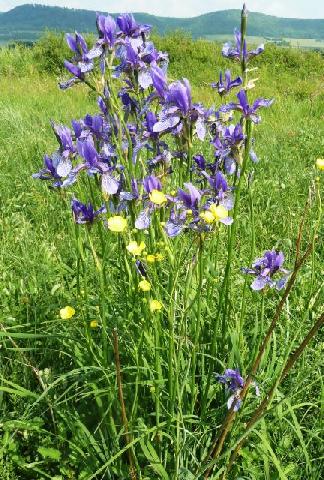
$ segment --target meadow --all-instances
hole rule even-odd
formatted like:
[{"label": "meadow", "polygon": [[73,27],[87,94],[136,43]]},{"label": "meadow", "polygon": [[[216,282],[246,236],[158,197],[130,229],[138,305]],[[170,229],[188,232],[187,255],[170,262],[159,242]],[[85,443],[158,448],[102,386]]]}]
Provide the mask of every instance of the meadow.
[{"label": "meadow", "polygon": [[[206,251],[201,253],[198,233],[168,240],[158,228],[143,237],[147,245],[164,259],[149,270],[155,294],[164,308],[153,315],[148,306],[150,296],[138,292],[136,274],[122,242],[104,229],[106,245],[99,255],[94,248],[103,240],[97,223],[92,230],[78,229],[71,215],[71,194],[63,189],[51,189],[31,176],[41,168],[43,156],[57,147],[50,120],[63,125],[97,111],[96,96],[83,85],[61,92],[57,85],[63,74],[62,60],[70,57],[61,37],[49,34],[31,48],[0,49],[1,268],[0,365],[0,478],[4,480],[32,479],[178,479],[187,480],[207,478],[201,467],[227,412],[227,394],[213,376],[237,367],[245,378],[282,294],[274,290],[264,295],[251,290],[249,278],[241,274],[241,267],[249,266],[254,258],[273,248],[284,252],[286,268],[293,270],[300,222],[305,221],[300,247],[304,251],[309,240],[314,247],[281,311],[280,319],[265,351],[255,378],[263,398],[280,375],[290,353],[294,351],[323,310],[324,263],[323,224],[319,223],[324,173],[315,168],[315,160],[324,156],[324,99],[323,56],[317,52],[307,52],[270,45],[261,56],[253,60],[251,78],[258,78],[252,96],[276,99],[271,108],[262,110],[262,121],[254,133],[258,163],[249,165],[250,176],[243,183],[231,268],[230,303],[223,313],[226,324],[219,320],[216,351],[210,355],[214,319],[219,317],[229,235],[224,228],[206,241]],[[286,379],[276,387],[271,403],[253,428],[232,469],[227,474],[227,479],[260,479],[319,480],[323,471],[323,424],[324,402],[323,365],[323,331],[307,347]],[[221,45],[176,34],[153,38],[158,49],[170,53],[169,80],[189,78],[195,101],[220,108],[220,101],[210,84],[230,65],[221,55]],[[261,401],[252,393],[236,419],[225,449],[209,479],[220,478],[249,418]],[[129,429],[125,426],[118,373],[114,328],[118,330],[123,392]],[[194,141],[193,148],[211,158],[209,140],[201,145]],[[76,311],[71,319],[61,319],[60,309],[71,305]],[[128,464],[134,463],[138,477],[129,477]],[[240,74],[239,66],[233,64],[233,75]]]}]

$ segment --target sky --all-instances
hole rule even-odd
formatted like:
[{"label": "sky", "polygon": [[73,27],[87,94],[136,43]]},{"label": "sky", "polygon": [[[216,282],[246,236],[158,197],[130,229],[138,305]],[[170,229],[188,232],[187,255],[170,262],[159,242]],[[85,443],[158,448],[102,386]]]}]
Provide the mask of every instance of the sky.
[{"label": "sky", "polygon": [[[243,0],[137,0],[40,0],[36,1],[22,0],[0,0],[0,11],[8,11],[16,6],[28,3],[36,3],[74,8],[82,8],[90,10],[99,10],[113,13],[130,12],[145,12],[161,16],[180,17],[190,17],[209,12],[234,8],[237,9],[242,7]],[[324,19],[324,0],[247,0],[247,6],[249,10],[282,17],[303,18],[320,18]]]}]

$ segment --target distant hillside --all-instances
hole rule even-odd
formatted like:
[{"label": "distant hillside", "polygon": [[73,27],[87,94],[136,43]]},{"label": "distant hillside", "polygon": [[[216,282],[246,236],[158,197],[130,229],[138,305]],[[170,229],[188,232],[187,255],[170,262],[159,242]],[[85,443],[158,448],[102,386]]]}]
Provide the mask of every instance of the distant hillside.
[{"label": "distant hillside", "polygon": [[[37,5],[22,5],[4,13],[0,13],[0,41],[17,40],[34,40],[39,37],[44,30],[75,31],[90,32],[95,31],[95,12],[90,11]],[[234,27],[239,24],[240,10],[226,10],[206,14],[191,18],[174,18],[160,17],[142,13],[135,13],[135,17],[139,22],[151,24],[159,34],[163,34],[171,30],[181,29],[191,33],[193,37],[210,37],[214,35],[227,35],[232,34]],[[249,20],[249,35],[261,37],[282,38],[301,38],[324,39],[324,20],[316,19],[292,19],[282,18],[256,13],[250,13]]]}]

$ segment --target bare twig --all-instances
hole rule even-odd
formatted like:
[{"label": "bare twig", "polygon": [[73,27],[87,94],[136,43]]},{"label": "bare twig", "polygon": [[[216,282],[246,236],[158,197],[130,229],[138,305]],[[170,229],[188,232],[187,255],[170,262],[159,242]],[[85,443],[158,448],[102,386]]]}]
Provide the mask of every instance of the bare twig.
[{"label": "bare twig", "polygon": [[[246,431],[250,430],[253,426],[259,419],[271,401],[278,385],[282,382],[294,365],[302,353],[321,327],[323,326],[324,320],[324,312],[318,319],[294,353],[290,355],[282,372],[279,378],[274,383],[259,406],[255,411],[246,426]],[[247,437],[245,437],[235,448],[230,458],[228,466],[225,474],[229,471],[233,464],[237,456],[239,451],[245,443]]]},{"label": "bare twig", "polygon": [[[116,328],[113,330],[114,350],[116,368],[116,372],[118,391],[119,401],[120,403],[122,420],[125,432],[126,444],[127,446],[132,443],[133,439],[131,434],[129,432],[129,428],[124,399],[123,392],[121,371],[121,367],[119,351],[119,346],[117,329]],[[136,471],[134,455],[132,449],[128,447],[127,454],[130,467],[130,474],[131,480],[137,480],[137,476]]]}]

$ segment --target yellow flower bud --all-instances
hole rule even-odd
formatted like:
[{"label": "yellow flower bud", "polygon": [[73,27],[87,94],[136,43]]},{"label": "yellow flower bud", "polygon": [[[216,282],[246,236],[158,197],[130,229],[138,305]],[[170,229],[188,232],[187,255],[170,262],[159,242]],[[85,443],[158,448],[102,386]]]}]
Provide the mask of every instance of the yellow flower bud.
[{"label": "yellow flower bud", "polygon": [[90,328],[97,328],[98,326],[98,321],[96,320],[92,320],[90,323]]},{"label": "yellow flower bud", "polygon": [[149,263],[154,263],[156,259],[155,257],[156,256],[152,254],[148,254],[146,258],[146,261]]}]

